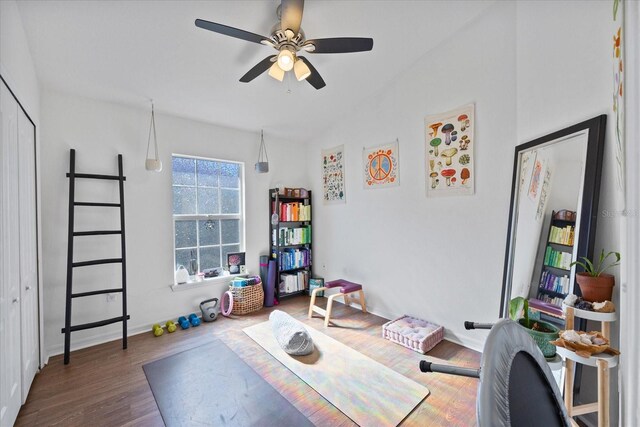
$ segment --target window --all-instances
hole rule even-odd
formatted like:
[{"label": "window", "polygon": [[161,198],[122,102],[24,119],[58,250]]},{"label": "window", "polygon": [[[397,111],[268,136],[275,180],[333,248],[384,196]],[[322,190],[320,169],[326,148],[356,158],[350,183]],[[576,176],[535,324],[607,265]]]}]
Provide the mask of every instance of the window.
[{"label": "window", "polygon": [[243,163],[174,155],[172,159],[173,221],[174,225],[174,262],[176,270],[181,264],[193,275],[206,269],[226,266],[227,253],[244,251],[244,222],[243,213],[244,167]]}]

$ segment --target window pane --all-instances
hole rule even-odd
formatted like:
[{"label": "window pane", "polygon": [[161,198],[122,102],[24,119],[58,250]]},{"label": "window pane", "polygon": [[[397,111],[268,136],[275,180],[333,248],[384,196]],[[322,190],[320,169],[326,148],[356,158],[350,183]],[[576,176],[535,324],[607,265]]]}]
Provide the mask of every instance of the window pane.
[{"label": "window pane", "polygon": [[216,245],[220,243],[220,220],[198,220],[199,232],[200,246]]},{"label": "window pane", "polygon": [[208,247],[200,249],[200,266],[201,270],[209,268],[215,268],[221,266],[220,261],[220,249],[219,245],[214,247]]},{"label": "window pane", "polygon": [[239,245],[229,245],[227,246],[222,246],[222,258],[225,265],[227,264],[227,254],[229,253],[236,252],[240,252],[240,248]]},{"label": "window pane", "polygon": [[197,247],[196,225],[196,221],[192,220],[190,221],[176,221],[175,226],[175,248]]},{"label": "window pane", "polygon": [[218,187],[218,175],[219,163],[214,161],[198,160],[197,163],[197,170],[198,186]]},{"label": "window pane", "polygon": [[191,250],[189,249],[179,249],[177,250],[176,251],[176,262],[175,269],[177,270],[180,265],[184,266],[189,272],[190,268]]},{"label": "window pane", "polygon": [[214,188],[215,189],[205,188],[198,188],[198,214],[218,214],[220,211],[218,200],[218,190]]},{"label": "window pane", "polygon": [[222,220],[221,223],[222,244],[239,243],[240,241],[239,225],[240,221],[238,220]]},{"label": "window pane", "polygon": [[196,214],[196,206],[195,187],[173,187],[173,214]]},{"label": "window pane", "polygon": [[239,190],[230,190],[225,189],[221,190],[222,212],[223,214],[230,213],[234,214],[236,213],[240,213],[240,204],[239,198],[240,193]]},{"label": "window pane", "polygon": [[174,185],[195,185],[195,159],[191,159],[178,157],[173,157],[172,160],[173,182]]},{"label": "window pane", "polygon": [[240,165],[233,163],[223,163],[219,163],[220,167],[220,187],[236,188],[240,188]]}]

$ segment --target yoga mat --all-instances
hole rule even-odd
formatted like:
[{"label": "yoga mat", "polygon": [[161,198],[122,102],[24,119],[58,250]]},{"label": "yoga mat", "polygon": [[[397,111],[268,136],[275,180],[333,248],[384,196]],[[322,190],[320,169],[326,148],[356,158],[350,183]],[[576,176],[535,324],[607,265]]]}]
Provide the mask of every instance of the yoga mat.
[{"label": "yoga mat", "polygon": [[281,349],[273,335],[271,327],[268,321],[243,329],[243,331],[280,362],[357,424],[363,427],[374,426],[396,426],[430,393],[427,388],[314,329],[305,325],[313,339],[315,348],[314,352],[307,356],[290,356]]},{"label": "yoga mat", "polygon": [[265,292],[265,306],[270,307],[274,306],[275,289],[275,285],[277,272],[277,266],[275,260],[270,260],[268,264],[268,277],[267,284]]},{"label": "yoga mat", "polygon": [[298,426],[314,426],[311,422],[220,340],[146,364],[143,368],[166,427],[181,426],[208,425],[225,426],[263,426],[267,425]]},{"label": "yoga mat", "polygon": [[266,284],[268,280],[268,266],[269,258],[267,255],[263,255],[259,257],[259,275],[263,284],[263,286],[266,296]]}]

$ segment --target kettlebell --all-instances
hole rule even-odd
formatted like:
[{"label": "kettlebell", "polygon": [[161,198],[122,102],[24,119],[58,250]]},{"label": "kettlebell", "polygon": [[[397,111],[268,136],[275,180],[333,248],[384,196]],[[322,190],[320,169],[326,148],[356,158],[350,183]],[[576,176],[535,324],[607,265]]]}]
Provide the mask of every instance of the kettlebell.
[{"label": "kettlebell", "polygon": [[219,311],[219,306],[218,302],[219,302],[218,298],[213,298],[201,302],[200,307],[202,314],[202,319],[206,322],[210,322],[215,321],[218,315]]},{"label": "kettlebell", "polygon": [[164,331],[162,327],[158,324],[154,324],[152,327],[152,329],[154,336],[158,337],[162,335],[163,335]]},{"label": "kettlebell", "polygon": [[167,321],[165,325],[167,329],[168,332],[171,333],[175,332],[177,328],[176,324],[172,321],[171,320]]}]

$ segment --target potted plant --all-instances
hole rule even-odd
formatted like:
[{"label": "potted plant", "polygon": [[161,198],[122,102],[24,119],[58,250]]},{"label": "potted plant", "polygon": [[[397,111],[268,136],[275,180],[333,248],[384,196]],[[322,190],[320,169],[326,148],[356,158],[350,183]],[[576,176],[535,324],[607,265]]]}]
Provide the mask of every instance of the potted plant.
[{"label": "potted plant", "polygon": [[[618,265],[620,260],[620,253],[612,251],[605,253],[604,248],[601,252],[597,265],[586,257],[581,257],[582,261],[575,261],[570,266],[578,265],[582,267],[585,271],[576,273],[576,281],[579,285],[582,296],[586,301],[593,302],[611,301],[613,289],[615,282],[615,276],[603,272]],[[607,264],[607,260],[612,256],[616,259]]]},{"label": "potted plant", "polygon": [[554,357],[556,353],[556,345],[549,343],[559,338],[559,329],[550,323],[539,320],[529,319],[529,314],[528,301],[522,297],[516,297],[510,301],[509,314],[511,319],[518,322],[526,330],[536,343],[545,357],[550,358]]}]

